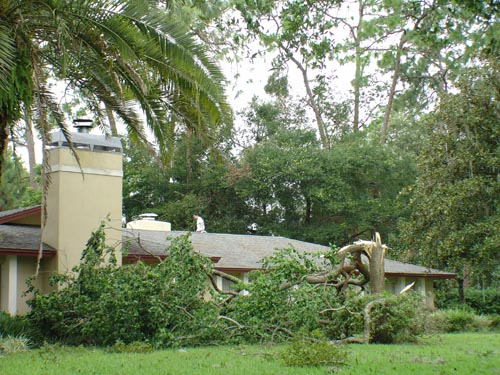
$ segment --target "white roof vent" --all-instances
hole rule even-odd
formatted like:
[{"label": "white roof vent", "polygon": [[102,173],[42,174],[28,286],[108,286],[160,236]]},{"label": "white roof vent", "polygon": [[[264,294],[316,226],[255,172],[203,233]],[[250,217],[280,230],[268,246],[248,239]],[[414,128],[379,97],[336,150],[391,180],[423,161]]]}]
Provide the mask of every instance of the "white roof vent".
[{"label": "white roof vent", "polygon": [[146,213],[139,215],[140,220],[142,220],[155,221],[158,216],[157,214],[153,213]]},{"label": "white roof vent", "polygon": [[130,229],[146,230],[165,231],[171,231],[171,223],[167,222],[159,221],[155,221],[158,215],[154,213],[145,213],[140,215],[139,214],[139,219],[126,223],[126,227]]}]

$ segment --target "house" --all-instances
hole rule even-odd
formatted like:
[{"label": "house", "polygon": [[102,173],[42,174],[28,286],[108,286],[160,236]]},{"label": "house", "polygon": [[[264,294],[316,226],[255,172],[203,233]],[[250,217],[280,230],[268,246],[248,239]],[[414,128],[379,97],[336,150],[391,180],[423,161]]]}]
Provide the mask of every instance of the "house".
[{"label": "house", "polygon": [[[165,252],[171,237],[182,235],[187,232],[171,231],[168,223],[155,221],[150,217],[129,224],[127,228],[122,228],[122,167],[121,144],[119,139],[89,134],[84,128],[80,128],[78,133],[71,134],[75,157],[61,131],[53,134],[49,145],[48,158],[50,168],[46,171],[51,180],[46,200],[47,216],[44,221],[42,206],[37,206],[0,212],[0,309],[13,315],[27,312],[25,289],[25,280],[37,272],[37,263],[41,264],[35,284],[41,291],[49,291],[48,279],[52,274],[68,272],[79,262],[82,250],[91,234],[105,220],[107,244],[118,249],[117,264],[126,264],[141,260],[149,262],[166,256]],[[278,249],[292,246],[300,252],[327,251],[328,247],[282,237],[209,233],[191,233],[191,239],[194,250],[211,258],[215,268],[247,281],[248,272],[261,268],[260,261]],[[395,294],[410,283],[415,282],[415,289],[428,298],[428,304],[432,303],[433,282],[438,279],[454,278],[455,274],[385,259],[386,288]],[[230,286],[225,279],[217,278],[218,287],[228,290]],[[121,245],[127,243],[127,250],[122,257]]]}]

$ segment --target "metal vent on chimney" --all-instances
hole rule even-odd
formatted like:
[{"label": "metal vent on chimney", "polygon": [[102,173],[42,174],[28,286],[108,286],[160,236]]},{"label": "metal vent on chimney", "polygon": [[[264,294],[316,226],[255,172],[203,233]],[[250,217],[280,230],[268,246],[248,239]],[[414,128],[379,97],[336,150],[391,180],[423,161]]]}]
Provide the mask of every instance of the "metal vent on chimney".
[{"label": "metal vent on chimney", "polygon": [[78,118],[73,120],[73,126],[77,129],[78,133],[83,133],[87,134],[90,133],[90,130],[93,126],[93,121],[90,119],[78,119]]}]

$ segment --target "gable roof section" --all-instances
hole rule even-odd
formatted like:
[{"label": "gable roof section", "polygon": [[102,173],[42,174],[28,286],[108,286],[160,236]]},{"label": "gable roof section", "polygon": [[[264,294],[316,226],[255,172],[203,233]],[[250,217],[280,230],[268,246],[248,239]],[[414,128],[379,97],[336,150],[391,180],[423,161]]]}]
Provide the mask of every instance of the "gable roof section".
[{"label": "gable roof section", "polygon": [[34,225],[41,226],[41,205],[15,209],[0,212],[0,224],[5,224],[7,223],[11,224]]}]

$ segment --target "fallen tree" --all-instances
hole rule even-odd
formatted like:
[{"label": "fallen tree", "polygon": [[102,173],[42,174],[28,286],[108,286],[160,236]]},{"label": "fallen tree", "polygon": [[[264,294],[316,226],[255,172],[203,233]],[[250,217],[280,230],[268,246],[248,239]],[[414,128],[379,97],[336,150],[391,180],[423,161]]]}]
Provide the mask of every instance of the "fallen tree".
[{"label": "fallen tree", "polygon": [[[301,254],[292,248],[280,250],[263,261],[263,269],[250,275],[250,282],[244,285],[238,278],[214,269],[209,259],[194,252],[188,235],[175,238],[168,250],[168,256],[155,265],[137,264],[119,267],[114,263],[113,250],[105,246],[103,226],[88,241],[80,263],[71,274],[58,275],[51,280],[61,288],[45,294],[32,287],[33,297],[29,302],[32,309],[28,316],[34,329],[32,338],[39,342],[52,341],[78,345],[82,344],[110,346],[117,342],[128,343],[145,340],[159,347],[228,343],[274,341],[288,340],[292,337],[313,335],[317,332],[333,342],[337,340],[356,342],[388,342],[398,339],[403,331],[414,332],[415,300],[383,295],[378,292],[369,295],[368,290],[381,290],[380,284],[374,284],[374,267],[383,267],[383,258],[386,248],[377,236],[374,241],[360,241],[339,250],[333,249],[325,253]],[[235,290],[223,291],[217,290],[216,275],[235,283]],[[212,282],[207,285],[207,275]]]}]

